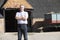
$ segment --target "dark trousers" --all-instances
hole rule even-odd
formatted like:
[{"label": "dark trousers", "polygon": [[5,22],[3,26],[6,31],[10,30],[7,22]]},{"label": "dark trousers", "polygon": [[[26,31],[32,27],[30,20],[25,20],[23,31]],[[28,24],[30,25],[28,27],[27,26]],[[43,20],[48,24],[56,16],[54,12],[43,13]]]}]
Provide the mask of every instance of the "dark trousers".
[{"label": "dark trousers", "polygon": [[22,36],[23,33],[24,39],[24,40],[28,40],[27,35],[27,24],[18,24],[18,40],[21,40]]}]

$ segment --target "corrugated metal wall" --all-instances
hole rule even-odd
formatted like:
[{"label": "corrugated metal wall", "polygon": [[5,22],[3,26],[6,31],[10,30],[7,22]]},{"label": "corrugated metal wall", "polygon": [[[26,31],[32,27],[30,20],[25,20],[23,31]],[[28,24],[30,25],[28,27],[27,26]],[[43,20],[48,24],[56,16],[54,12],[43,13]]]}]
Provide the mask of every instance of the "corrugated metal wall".
[{"label": "corrugated metal wall", "polygon": [[33,6],[34,10],[32,14],[33,18],[44,18],[44,14],[50,12],[48,11],[60,12],[60,0],[26,0]]}]

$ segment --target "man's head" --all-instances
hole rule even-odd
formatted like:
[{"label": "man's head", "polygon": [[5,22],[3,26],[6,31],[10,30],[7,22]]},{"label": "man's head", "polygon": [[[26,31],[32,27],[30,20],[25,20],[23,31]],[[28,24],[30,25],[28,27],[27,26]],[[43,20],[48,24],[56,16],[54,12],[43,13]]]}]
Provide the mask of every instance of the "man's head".
[{"label": "man's head", "polygon": [[25,7],[24,5],[20,5],[20,11],[24,11]]}]

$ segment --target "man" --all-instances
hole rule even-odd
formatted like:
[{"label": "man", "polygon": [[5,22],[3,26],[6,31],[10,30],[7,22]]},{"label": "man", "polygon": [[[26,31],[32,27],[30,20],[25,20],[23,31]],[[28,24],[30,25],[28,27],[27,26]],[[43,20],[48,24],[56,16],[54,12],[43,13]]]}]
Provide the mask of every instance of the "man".
[{"label": "man", "polygon": [[24,9],[25,8],[24,5],[21,5],[20,8],[20,12],[18,12],[16,13],[16,17],[15,18],[17,19],[18,25],[18,40],[21,40],[22,36],[23,33],[24,39],[24,40],[28,40],[27,35],[27,27],[28,21],[27,23],[28,16],[28,12],[25,12]]}]

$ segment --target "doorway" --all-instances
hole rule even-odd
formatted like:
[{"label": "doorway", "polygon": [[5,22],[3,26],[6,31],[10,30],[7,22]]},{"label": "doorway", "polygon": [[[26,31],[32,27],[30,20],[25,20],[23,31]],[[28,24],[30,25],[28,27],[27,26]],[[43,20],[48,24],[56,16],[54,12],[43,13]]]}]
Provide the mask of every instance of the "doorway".
[{"label": "doorway", "polygon": [[[5,12],[5,32],[17,32],[17,20],[15,18],[16,12],[20,11],[17,9],[6,9]],[[28,10],[29,15],[28,22],[28,31],[31,31],[31,16],[30,18],[31,15],[29,11]]]}]

